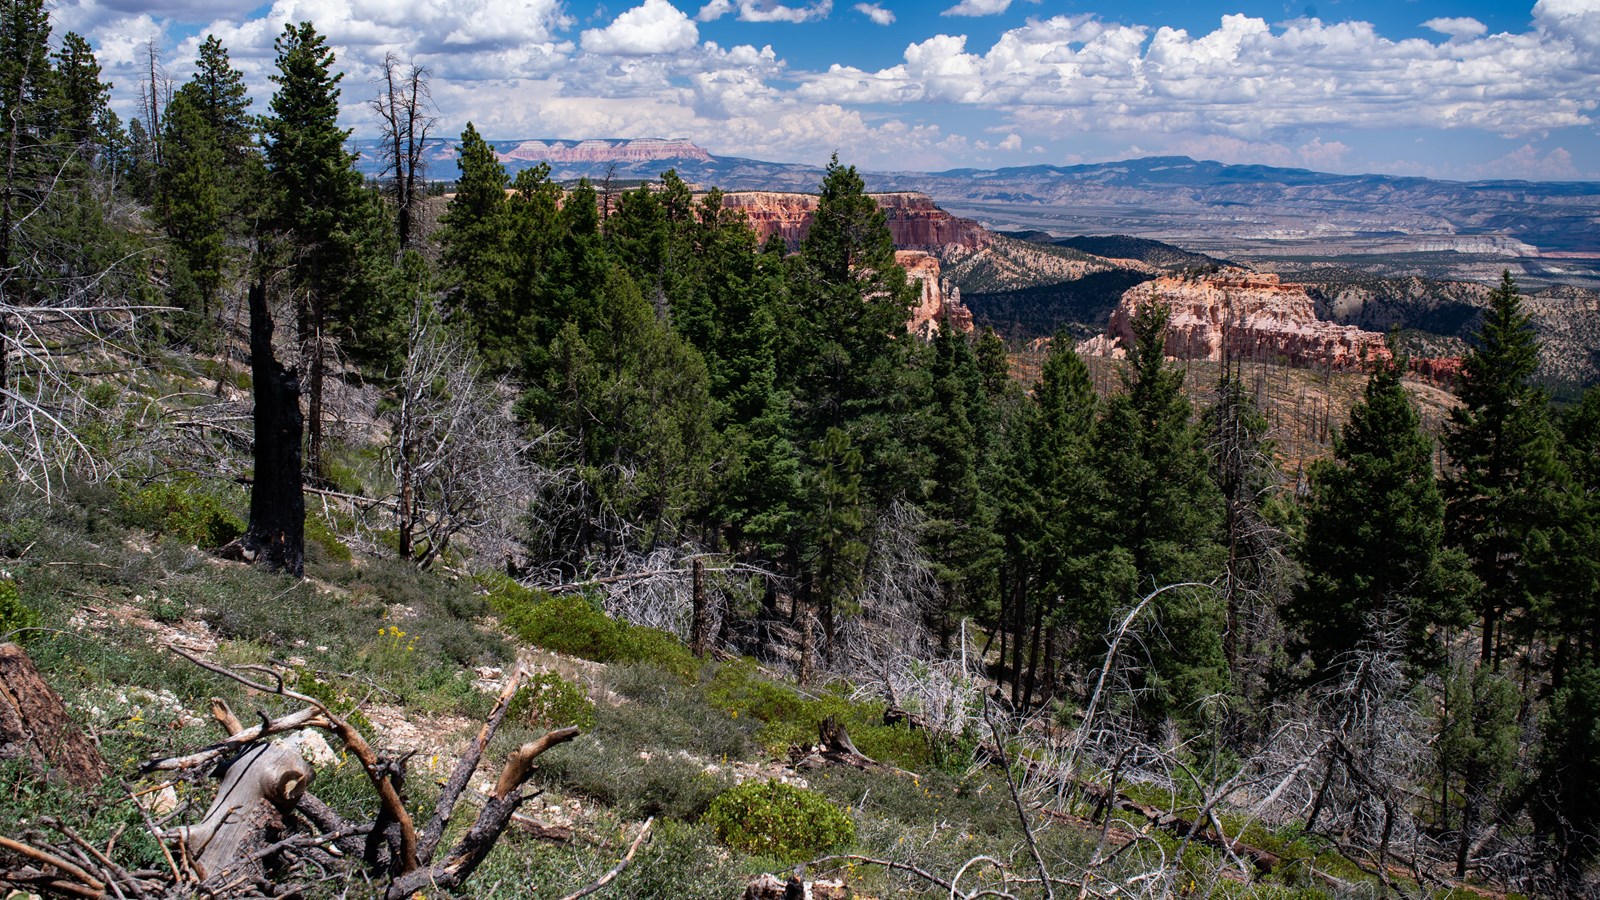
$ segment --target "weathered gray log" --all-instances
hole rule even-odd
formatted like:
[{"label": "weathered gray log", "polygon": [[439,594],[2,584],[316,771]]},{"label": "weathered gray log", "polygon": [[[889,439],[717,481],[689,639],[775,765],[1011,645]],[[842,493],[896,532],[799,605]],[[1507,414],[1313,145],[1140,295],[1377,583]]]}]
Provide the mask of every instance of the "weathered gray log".
[{"label": "weathered gray log", "polygon": [[25,651],[15,643],[0,644],[0,759],[27,758],[49,775],[61,778],[82,789],[97,785],[105,774],[105,764],[96,747],[69,716],[60,697],[43,678]]},{"label": "weathered gray log", "polygon": [[273,743],[259,743],[245,750],[227,768],[214,801],[199,824],[178,829],[178,835],[185,842],[204,879],[224,877],[257,879],[264,876],[267,860],[251,859],[252,855],[284,838],[288,825],[288,815],[304,795],[314,775],[313,769],[297,752]]}]

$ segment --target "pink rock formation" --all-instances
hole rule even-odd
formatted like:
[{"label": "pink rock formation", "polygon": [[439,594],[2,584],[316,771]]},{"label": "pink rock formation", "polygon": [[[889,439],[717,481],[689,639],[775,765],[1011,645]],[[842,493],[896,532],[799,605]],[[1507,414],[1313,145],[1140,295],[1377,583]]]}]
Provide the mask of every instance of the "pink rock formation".
[{"label": "pink rock formation", "polygon": [[628,163],[685,158],[708,162],[713,159],[705,150],[687,140],[649,138],[632,140],[588,140],[573,142],[528,140],[499,155],[502,160],[560,163],[603,163],[607,162]]},{"label": "pink rock formation", "polygon": [[1355,368],[1391,357],[1383,335],[1316,319],[1313,301],[1301,285],[1280,283],[1277,275],[1228,270],[1210,276],[1166,276],[1134,287],[1125,292],[1105,332],[1078,345],[1080,354],[1122,357],[1133,342],[1132,319],[1139,306],[1152,301],[1165,305],[1170,311],[1165,353],[1172,358],[1221,360],[1225,352],[1231,357],[1340,369]]},{"label": "pink rock formation", "polygon": [[1443,387],[1450,388],[1455,385],[1461,373],[1463,361],[1461,357],[1412,357],[1409,361],[1410,372],[1423,379]]},{"label": "pink rock formation", "polygon": [[907,325],[909,331],[925,338],[931,338],[946,322],[964,333],[971,333],[974,329],[972,312],[961,303],[959,289],[942,281],[939,259],[926,252],[918,250],[898,250],[895,254],[896,262],[905,269],[909,280],[918,284],[920,288],[919,299],[912,309]]},{"label": "pink rock formation", "polygon": [[[940,208],[927,196],[916,192],[870,194],[884,211],[896,247],[900,249],[917,249],[933,252],[952,246],[973,249],[986,247],[993,237],[975,221],[953,216]],[[762,242],[775,233],[781,236],[791,248],[798,247],[808,230],[818,202],[818,195],[774,192],[732,192],[724,194],[724,207],[742,210]]]}]

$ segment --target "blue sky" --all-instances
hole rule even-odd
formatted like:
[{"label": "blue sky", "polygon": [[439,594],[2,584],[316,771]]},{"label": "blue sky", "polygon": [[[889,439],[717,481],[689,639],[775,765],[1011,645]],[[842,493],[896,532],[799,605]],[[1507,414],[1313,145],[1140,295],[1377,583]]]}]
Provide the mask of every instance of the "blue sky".
[{"label": "blue sky", "polygon": [[844,160],[875,170],[1080,163],[1162,154],[1350,172],[1380,172],[1450,178],[1598,179],[1600,164],[1600,0],[1388,0],[1206,0],[929,0],[348,0],[57,0],[56,27],[88,35],[117,88],[117,103],[131,113],[141,78],[141,46],[155,38],[173,78],[183,80],[201,35],[217,33],[254,86],[259,110],[269,94],[273,39],[286,21],[311,20],[330,38],[345,72],[346,124],[364,134],[375,65],[390,51],[429,67],[442,131],[455,134],[469,120],[491,138],[686,137],[717,154],[820,164],[836,149]]}]

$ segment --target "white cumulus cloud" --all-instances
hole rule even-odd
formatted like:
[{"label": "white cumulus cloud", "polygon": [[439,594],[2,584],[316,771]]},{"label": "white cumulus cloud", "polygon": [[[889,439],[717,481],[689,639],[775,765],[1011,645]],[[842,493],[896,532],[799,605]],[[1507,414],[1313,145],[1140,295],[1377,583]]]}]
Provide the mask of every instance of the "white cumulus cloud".
[{"label": "white cumulus cloud", "polygon": [[1487,26],[1477,19],[1470,17],[1437,17],[1422,23],[1422,27],[1459,39],[1476,37],[1487,33]]},{"label": "white cumulus cloud", "polygon": [[877,3],[863,3],[855,4],[854,10],[866,16],[874,23],[881,26],[891,25],[896,19],[894,12],[883,7]]},{"label": "white cumulus cloud", "polygon": [[675,53],[692,48],[698,41],[698,29],[689,17],[666,0],[646,0],[643,4],[623,12],[609,25],[602,29],[587,29],[581,35],[581,46],[586,52],[612,56],[644,56]]},{"label": "white cumulus cloud", "polygon": [[698,21],[705,22],[714,21],[733,11],[733,5],[732,0],[709,0],[697,13],[695,17]]},{"label": "white cumulus cloud", "polygon": [[[739,21],[763,23],[768,22],[801,23],[829,17],[832,9],[832,0],[816,0],[808,5],[792,6],[772,0],[736,0]],[[709,6],[718,5],[718,0],[714,0]]]},{"label": "white cumulus cloud", "polygon": [[1010,5],[1011,0],[962,0],[957,5],[944,10],[939,14],[945,16],[953,16],[976,17],[1000,14],[1006,11]]}]

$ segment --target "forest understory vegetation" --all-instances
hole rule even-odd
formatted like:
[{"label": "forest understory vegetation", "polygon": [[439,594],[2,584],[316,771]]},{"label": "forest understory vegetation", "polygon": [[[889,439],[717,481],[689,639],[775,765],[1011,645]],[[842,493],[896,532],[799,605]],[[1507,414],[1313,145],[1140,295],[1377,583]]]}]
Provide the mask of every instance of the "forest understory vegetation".
[{"label": "forest understory vegetation", "polygon": [[[278,40],[274,94],[259,115],[220,41],[206,39],[190,80],[174,86],[153,51],[140,117],[120,123],[87,42],[52,30],[39,0],[0,1],[0,702],[0,887],[60,897],[519,896],[737,897],[761,874],[842,880],[856,896],[1593,897],[1600,840],[1600,389],[1559,410],[1533,379],[1539,349],[1509,274],[1499,284],[1450,398],[1403,381],[1404,361],[1336,377],[1231,361],[1188,368],[1165,358],[1165,310],[1147,304],[1126,361],[1085,361],[1065,336],[1040,357],[947,326],[925,341],[904,328],[913,295],[884,220],[853,167],[832,160],[805,240],[759,242],[746,221],[668,171],[652,185],[555,184],[542,166],[510,176],[470,124],[455,173],[424,170],[433,117],[426,70],[391,58],[375,106],[385,127],[384,177],[364,182],[344,148],[336,58],[312,23],[288,24]],[[258,767],[280,766],[255,812],[230,819],[218,800]],[[211,872],[198,836],[233,826],[244,847]]]}]

